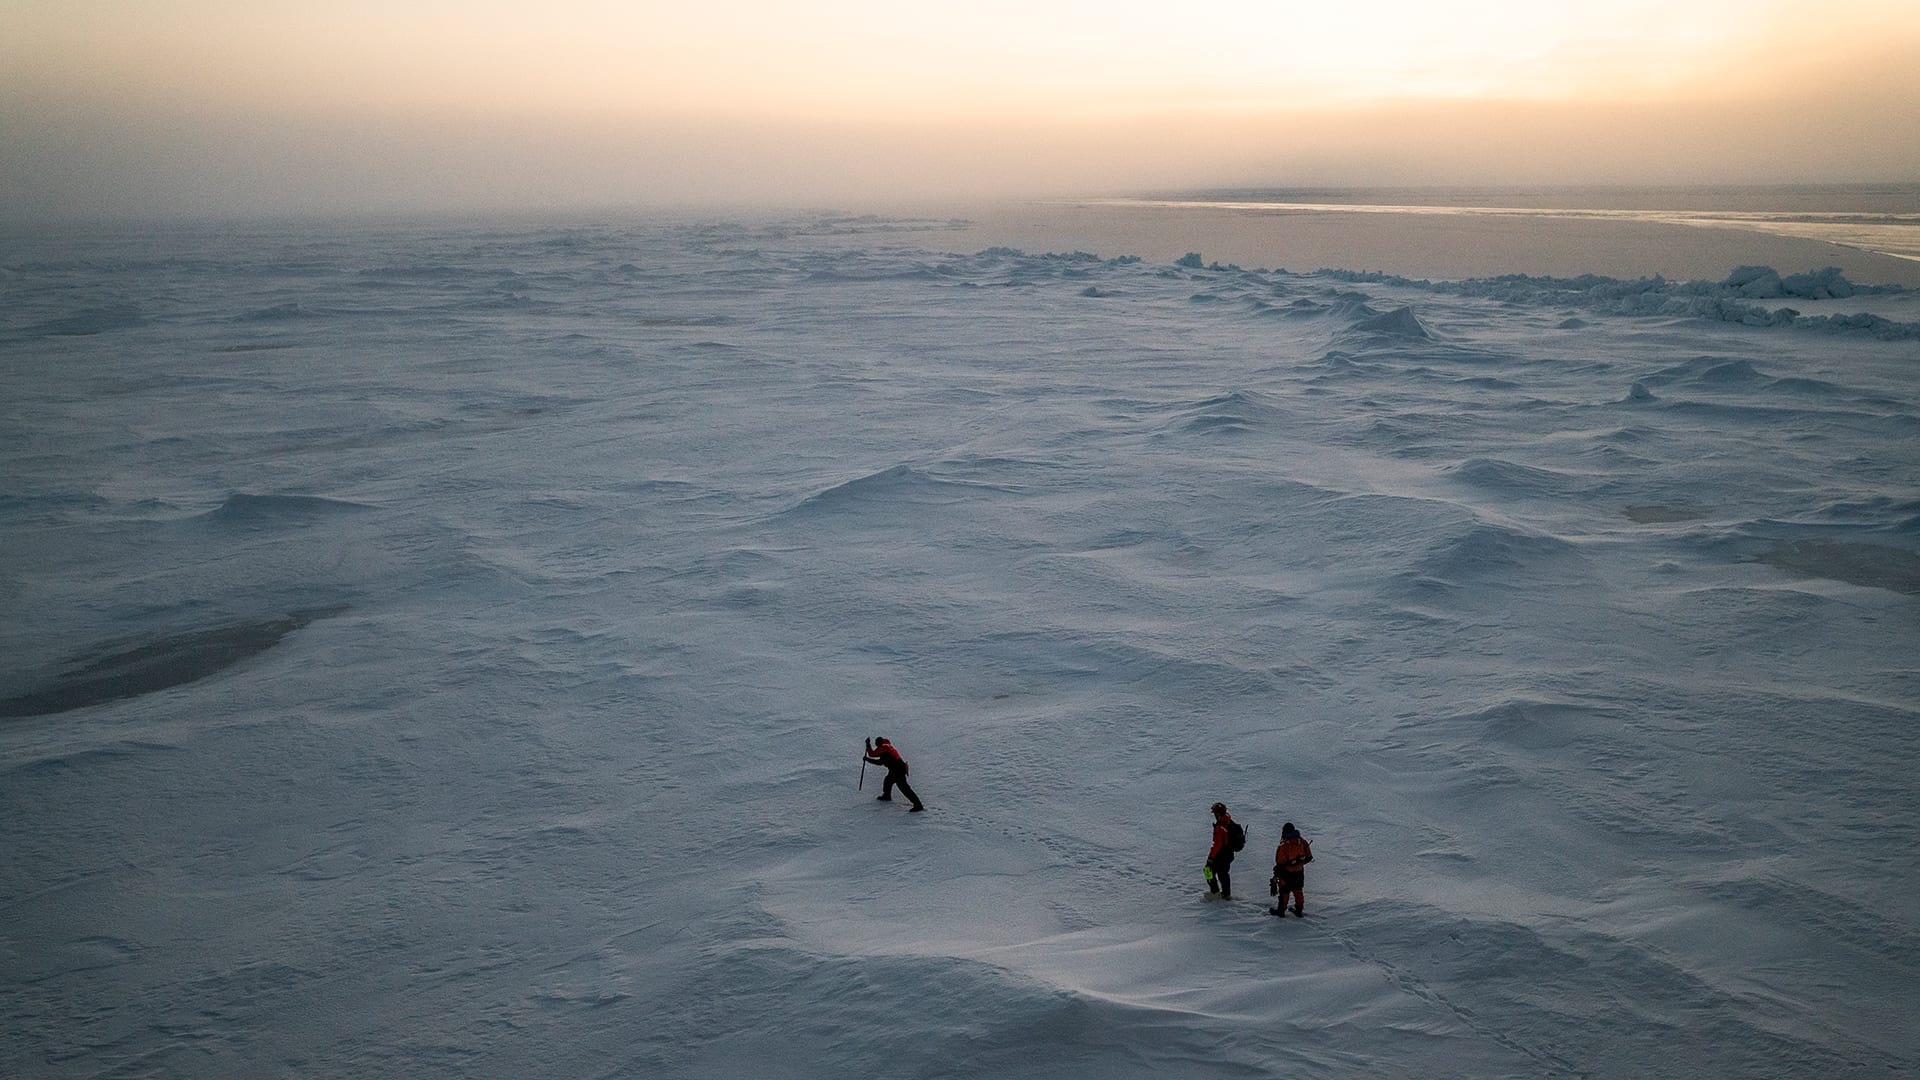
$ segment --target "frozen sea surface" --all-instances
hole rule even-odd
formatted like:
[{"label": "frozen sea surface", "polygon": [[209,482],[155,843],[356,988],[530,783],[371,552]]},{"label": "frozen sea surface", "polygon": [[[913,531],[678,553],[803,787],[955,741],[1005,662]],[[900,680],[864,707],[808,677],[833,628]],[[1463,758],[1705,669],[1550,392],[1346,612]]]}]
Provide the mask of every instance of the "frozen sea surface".
[{"label": "frozen sea surface", "polygon": [[[1533,277],[1446,283],[1056,254],[927,251],[909,221],[811,220],[589,227],[151,233],[10,243],[0,280],[0,1073],[9,1076],[1884,1077],[1920,1070],[1920,377],[1920,293],[1791,296],[1749,272],[1712,284]],[[1266,915],[1266,859],[1286,820],[1314,841],[1305,920]],[[1199,872],[1216,798],[1251,829],[1230,902],[1206,902]],[[877,803],[857,752],[876,733],[901,745],[930,814]]]}]

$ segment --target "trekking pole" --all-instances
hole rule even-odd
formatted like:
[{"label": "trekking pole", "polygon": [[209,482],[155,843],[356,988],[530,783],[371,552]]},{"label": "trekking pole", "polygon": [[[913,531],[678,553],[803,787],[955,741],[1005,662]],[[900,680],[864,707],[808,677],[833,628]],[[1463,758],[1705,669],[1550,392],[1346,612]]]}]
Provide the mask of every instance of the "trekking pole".
[{"label": "trekking pole", "polygon": [[[864,774],[867,763],[864,753],[863,756],[859,782],[857,786],[857,790],[863,791],[864,779]],[[867,747],[870,752],[871,748],[870,739],[867,743]]]}]

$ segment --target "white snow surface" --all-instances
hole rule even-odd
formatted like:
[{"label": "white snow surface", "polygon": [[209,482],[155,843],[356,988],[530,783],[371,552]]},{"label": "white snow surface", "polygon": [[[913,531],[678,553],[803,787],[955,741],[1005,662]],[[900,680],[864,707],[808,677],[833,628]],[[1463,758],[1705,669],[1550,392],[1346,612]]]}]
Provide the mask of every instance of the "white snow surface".
[{"label": "white snow surface", "polygon": [[[1920,294],[1875,292],[1869,317],[1760,317],[1727,286],[1524,279],[1446,284],[1050,254],[921,251],[907,221],[797,219],[581,226],[155,232],[14,244],[0,278],[0,1076],[495,1077],[1885,1077],[1920,1067],[1920,342]],[[1305,919],[1269,917],[1265,882],[1283,820],[1313,841]],[[1229,902],[1207,902],[1200,873],[1216,799],[1250,829]],[[881,803],[859,750],[875,734],[900,745],[929,814]]]}]

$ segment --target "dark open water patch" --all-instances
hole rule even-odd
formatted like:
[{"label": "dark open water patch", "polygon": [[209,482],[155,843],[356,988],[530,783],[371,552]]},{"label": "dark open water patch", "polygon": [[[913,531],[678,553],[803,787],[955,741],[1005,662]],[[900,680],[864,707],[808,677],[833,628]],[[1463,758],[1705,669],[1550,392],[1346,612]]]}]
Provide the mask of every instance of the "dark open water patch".
[{"label": "dark open water patch", "polygon": [[638,325],[645,327],[711,327],[732,325],[736,320],[724,315],[662,315],[660,316],[643,316],[638,319]]},{"label": "dark open water patch", "polygon": [[1663,505],[1632,505],[1624,508],[1623,513],[1629,520],[1639,524],[1653,524],[1682,522],[1698,520],[1706,516],[1704,512],[1687,507]]},{"label": "dark open water patch", "polygon": [[146,324],[146,319],[139,307],[129,304],[85,308],[72,314],[28,326],[19,333],[22,338],[91,336],[115,331],[140,327]]},{"label": "dark open water patch", "polygon": [[284,637],[318,619],[331,617],[347,610],[343,605],[297,611],[259,621],[231,624],[183,633],[75,662],[49,685],[28,694],[0,700],[0,718],[49,715],[147,694],[204,679],[276,646]]},{"label": "dark open water patch", "polygon": [[1911,595],[1920,595],[1920,556],[1906,550],[1876,545],[1817,540],[1782,541],[1757,557],[1758,561],[1781,569],[1862,586],[1880,588]]}]

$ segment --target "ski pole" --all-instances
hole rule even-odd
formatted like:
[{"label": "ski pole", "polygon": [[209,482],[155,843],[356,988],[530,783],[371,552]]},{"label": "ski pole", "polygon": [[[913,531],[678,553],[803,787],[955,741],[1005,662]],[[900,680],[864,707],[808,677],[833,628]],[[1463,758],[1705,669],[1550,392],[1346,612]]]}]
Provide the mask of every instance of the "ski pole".
[{"label": "ski pole", "polygon": [[[857,790],[863,791],[864,779],[864,774],[867,763],[864,753],[863,756],[859,782],[857,786]],[[870,739],[867,743],[868,752],[872,749]]]}]

